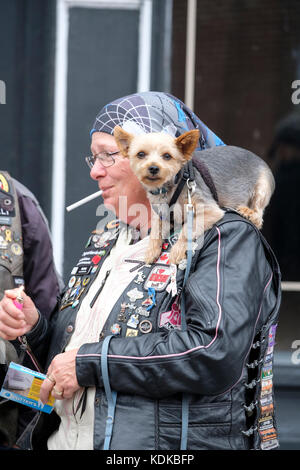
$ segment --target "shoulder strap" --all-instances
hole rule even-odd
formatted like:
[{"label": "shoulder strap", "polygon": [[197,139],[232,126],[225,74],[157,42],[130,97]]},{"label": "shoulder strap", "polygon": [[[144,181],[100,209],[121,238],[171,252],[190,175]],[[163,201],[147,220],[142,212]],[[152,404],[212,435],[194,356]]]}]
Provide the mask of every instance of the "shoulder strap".
[{"label": "shoulder strap", "polygon": [[213,197],[217,203],[219,203],[218,198],[217,191],[211,175],[209,170],[206,164],[200,159],[193,157],[192,161],[194,166],[196,167],[200,174],[203,180],[206,185],[210,190]]},{"label": "shoulder strap", "polygon": [[116,407],[117,393],[116,391],[111,390],[109,378],[107,357],[109,344],[110,340],[113,338],[113,334],[105,338],[102,345],[101,358],[101,370],[105,392],[107,400],[108,408],[108,413],[106,419],[105,437],[103,450],[109,450],[113,430],[115,410]]}]

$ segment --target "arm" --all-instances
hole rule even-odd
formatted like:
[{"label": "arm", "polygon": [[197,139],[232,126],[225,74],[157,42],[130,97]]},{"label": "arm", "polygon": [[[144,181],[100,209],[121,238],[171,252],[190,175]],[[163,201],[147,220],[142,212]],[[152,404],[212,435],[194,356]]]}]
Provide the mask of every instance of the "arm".
[{"label": "arm", "polygon": [[[179,392],[183,392],[214,395],[222,393],[229,389],[239,380],[257,328],[261,321],[261,305],[265,295],[272,296],[271,269],[265,258],[264,251],[259,236],[254,228],[246,222],[231,222],[212,229],[212,235],[200,254],[195,271],[190,276],[185,289],[187,331],[159,332],[134,338],[111,338],[108,354],[108,365],[111,387],[117,391],[160,398]],[[78,382],[82,386],[103,385],[101,376],[100,361],[102,342],[83,345],[78,352],[76,368]]]},{"label": "arm", "polygon": [[[55,321],[55,315],[52,317],[52,326],[45,317],[38,312],[29,296],[22,292],[23,303],[23,307],[21,311],[14,303],[20,289],[6,290],[5,294],[0,303],[0,337],[6,340],[16,341],[19,336],[26,335],[27,339],[35,354],[45,362],[48,349],[48,343],[51,337],[51,330]],[[60,395],[56,396],[54,395],[57,399],[70,398],[79,387],[76,379],[75,366],[76,349],[55,356],[47,370],[47,374],[51,374],[55,381],[45,380],[42,385],[40,397],[45,404],[50,392],[56,384],[59,389],[64,391],[64,396]]]},{"label": "arm", "polygon": [[33,300],[38,310],[48,319],[56,306],[62,285],[61,281],[55,267],[50,234],[45,218],[35,202],[32,198],[21,193],[16,182],[22,227],[24,255],[23,266],[26,292]]}]

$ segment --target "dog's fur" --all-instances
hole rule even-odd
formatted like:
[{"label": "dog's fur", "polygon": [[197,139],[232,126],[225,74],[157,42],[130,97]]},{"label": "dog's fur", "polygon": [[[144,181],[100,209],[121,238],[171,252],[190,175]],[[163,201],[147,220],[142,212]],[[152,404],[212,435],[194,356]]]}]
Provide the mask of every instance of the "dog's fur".
[{"label": "dog's fur", "polygon": [[[158,205],[166,206],[170,201],[176,189],[175,177],[190,158],[204,162],[210,173],[218,195],[218,205],[200,173],[195,169],[196,188],[192,196],[192,202],[194,210],[194,222],[193,239],[196,239],[223,217],[225,212],[222,208],[230,208],[237,211],[260,229],[262,226],[264,209],[268,204],[275,187],[273,175],[266,163],[256,155],[244,149],[231,146],[219,146],[193,153],[198,143],[200,134],[198,130],[189,131],[176,138],[164,133],[152,133],[135,136],[123,130],[119,125],[114,128],[114,136],[121,153],[130,159],[130,166],[146,190],[153,209],[152,225],[149,245],[145,260],[147,264],[153,262],[160,256],[163,238],[162,228],[163,210],[157,212]],[[175,205],[174,216],[174,221],[181,224],[182,228],[178,240],[171,250],[170,255],[170,263],[177,264],[186,257],[187,242],[186,225],[182,217],[182,208],[187,202],[187,188],[184,187]],[[158,188],[165,188],[166,193],[154,195],[150,192]],[[204,216],[203,224],[198,224],[198,219]]]}]

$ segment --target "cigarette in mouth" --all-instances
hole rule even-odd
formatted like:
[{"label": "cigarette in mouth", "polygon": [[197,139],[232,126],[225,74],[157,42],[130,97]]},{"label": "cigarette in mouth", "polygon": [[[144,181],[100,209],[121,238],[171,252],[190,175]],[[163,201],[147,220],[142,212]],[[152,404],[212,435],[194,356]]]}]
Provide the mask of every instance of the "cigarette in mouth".
[{"label": "cigarette in mouth", "polygon": [[100,190],[82,199],[71,205],[65,208],[69,212],[78,207],[96,198],[101,195],[103,191],[101,190]]}]

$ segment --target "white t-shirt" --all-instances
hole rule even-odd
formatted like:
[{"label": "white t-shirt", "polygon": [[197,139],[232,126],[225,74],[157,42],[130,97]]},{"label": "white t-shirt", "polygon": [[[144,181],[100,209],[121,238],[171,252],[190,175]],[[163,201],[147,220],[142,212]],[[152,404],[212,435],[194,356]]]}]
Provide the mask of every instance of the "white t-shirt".
[{"label": "white t-shirt", "polygon": [[[65,351],[77,348],[86,343],[98,342],[101,331],[114,305],[122,293],[132,280],[136,277],[137,271],[129,272],[134,265],[124,259],[143,260],[149,241],[149,236],[130,246],[131,238],[131,232],[125,229],[119,233],[118,240],[105,261],[82,303],[76,317],[75,330]],[[54,409],[61,419],[59,428],[48,438],[48,450],[93,450],[95,387],[89,387],[87,393],[87,401],[85,411],[80,419],[80,409],[75,417],[74,411],[76,408],[84,389],[78,390],[71,399],[55,400]],[[102,290],[92,308],[90,308],[90,304],[108,271],[110,271]]]}]

